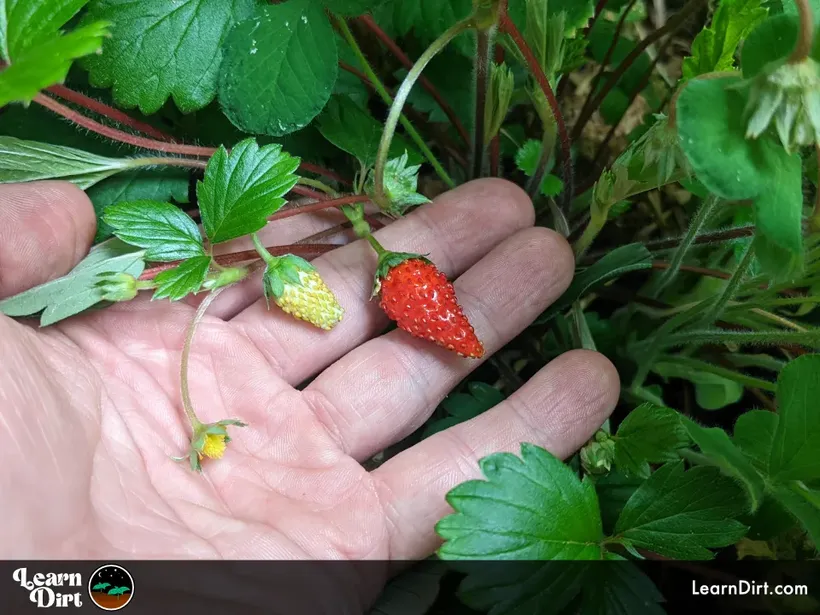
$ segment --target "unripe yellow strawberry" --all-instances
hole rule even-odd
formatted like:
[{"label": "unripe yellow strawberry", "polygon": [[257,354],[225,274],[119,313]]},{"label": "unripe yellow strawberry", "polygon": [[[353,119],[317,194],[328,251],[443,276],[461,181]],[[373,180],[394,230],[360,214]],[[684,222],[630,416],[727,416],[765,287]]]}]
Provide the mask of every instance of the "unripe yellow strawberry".
[{"label": "unripe yellow strawberry", "polygon": [[344,311],[315,268],[308,261],[293,255],[287,255],[269,261],[263,279],[266,298],[272,298],[283,311],[324,330],[331,330],[342,318]]}]

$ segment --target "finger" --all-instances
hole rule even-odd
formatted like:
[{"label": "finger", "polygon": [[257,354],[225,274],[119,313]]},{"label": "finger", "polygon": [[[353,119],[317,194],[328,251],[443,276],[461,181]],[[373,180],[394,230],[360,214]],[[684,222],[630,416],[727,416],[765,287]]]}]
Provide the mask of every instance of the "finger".
[{"label": "finger", "polygon": [[[332,331],[326,332],[292,319],[273,306],[269,312],[263,299],[232,320],[256,343],[283,379],[295,385],[310,377],[383,329],[388,321],[376,303],[370,300],[376,263],[376,255],[365,241],[357,241],[314,260],[314,264],[345,310],[345,317]],[[424,252],[449,276],[455,276],[467,269],[507,236],[534,223],[534,211],[528,196],[515,185],[499,179],[484,179],[465,184],[374,234],[388,250]]]},{"label": "finger", "polygon": [[[442,399],[481,362],[464,358],[399,330],[395,330],[356,349],[321,374],[303,393],[318,417],[346,453],[359,460],[363,460],[408,435],[424,423]],[[485,359],[516,336],[568,287],[573,274],[574,260],[571,248],[559,234],[544,228],[530,228],[521,231],[497,247],[455,282],[456,294],[485,349]]]},{"label": "finger", "polygon": [[66,274],[88,253],[96,230],[96,220],[92,204],[82,190],[70,183],[55,181],[45,181],[20,184],[10,184],[0,185],[0,280],[0,297],[10,296]]},{"label": "finger", "polygon": [[619,397],[619,377],[613,365],[602,355],[588,351],[576,350],[562,355],[540,370],[530,381],[504,402],[476,418],[438,433],[394,457],[371,473],[385,511],[390,537],[390,558],[400,560],[421,559],[434,551],[440,543],[434,531],[435,524],[452,510],[445,500],[446,492],[466,480],[482,478],[478,463],[479,459],[496,452],[519,453],[521,442],[529,442],[545,448],[560,458],[566,458],[583,445],[613,410]]}]

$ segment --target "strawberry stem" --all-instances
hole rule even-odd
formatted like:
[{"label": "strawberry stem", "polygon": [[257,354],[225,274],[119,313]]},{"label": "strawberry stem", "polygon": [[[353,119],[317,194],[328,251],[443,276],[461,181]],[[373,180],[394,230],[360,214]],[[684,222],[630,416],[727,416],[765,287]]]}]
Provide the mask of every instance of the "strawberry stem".
[{"label": "strawberry stem", "polygon": [[368,233],[365,238],[370,244],[373,248],[381,260],[388,252],[375,238],[372,234]]},{"label": "strawberry stem", "polygon": [[252,236],[254,247],[259,255],[266,264],[270,266],[274,266],[277,257],[272,256],[270,253],[261,242],[259,238],[257,233],[253,233]]}]

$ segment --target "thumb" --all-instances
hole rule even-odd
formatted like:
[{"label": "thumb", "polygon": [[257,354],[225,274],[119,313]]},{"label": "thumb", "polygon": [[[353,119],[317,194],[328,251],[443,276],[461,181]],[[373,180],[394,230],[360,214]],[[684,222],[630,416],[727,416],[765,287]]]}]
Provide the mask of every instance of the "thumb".
[{"label": "thumb", "polygon": [[83,191],[71,183],[56,181],[42,181],[29,183],[0,185],[0,298],[8,297],[66,274],[88,253],[96,231],[96,218],[92,204]]}]

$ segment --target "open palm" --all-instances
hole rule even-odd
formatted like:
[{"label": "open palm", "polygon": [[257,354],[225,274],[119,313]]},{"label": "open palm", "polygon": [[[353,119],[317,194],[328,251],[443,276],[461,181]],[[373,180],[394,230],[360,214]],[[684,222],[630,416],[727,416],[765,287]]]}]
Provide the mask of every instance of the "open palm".
[{"label": "open palm", "polygon": [[[428,556],[438,544],[433,525],[449,511],[443,495],[457,483],[480,476],[476,460],[495,451],[517,451],[520,441],[534,442],[563,457],[573,452],[593,433],[617,402],[618,376],[606,358],[591,352],[573,351],[550,363],[506,401],[481,416],[424,440],[368,472],[361,463],[421,426],[444,396],[479,364],[398,331],[380,335],[388,321],[369,299],[376,257],[364,242],[353,242],[313,261],[347,313],[333,332],[323,332],[264,305],[258,277],[229,290],[215,302],[195,336],[190,367],[192,402],[203,422],[236,417],[250,426],[228,429],[234,439],[221,461],[205,460],[201,476],[169,457],[186,453],[190,433],[179,398],[179,362],[184,337],[194,309],[190,303],[151,302],[147,297],[86,314],[44,330],[0,317],[0,488],[3,497],[0,542],[5,558],[419,559]],[[489,356],[515,336],[568,287],[573,271],[573,254],[564,240],[547,229],[533,227],[533,208],[521,190],[501,180],[481,180],[459,188],[376,233],[389,249],[424,252],[456,281],[456,291]],[[64,273],[86,254],[94,231],[94,211],[84,194],[67,183],[47,182],[0,187],[0,296],[7,296]],[[289,225],[273,224],[261,235],[269,246],[309,234],[304,226],[328,224],[327,219],[298,217]]]}]

